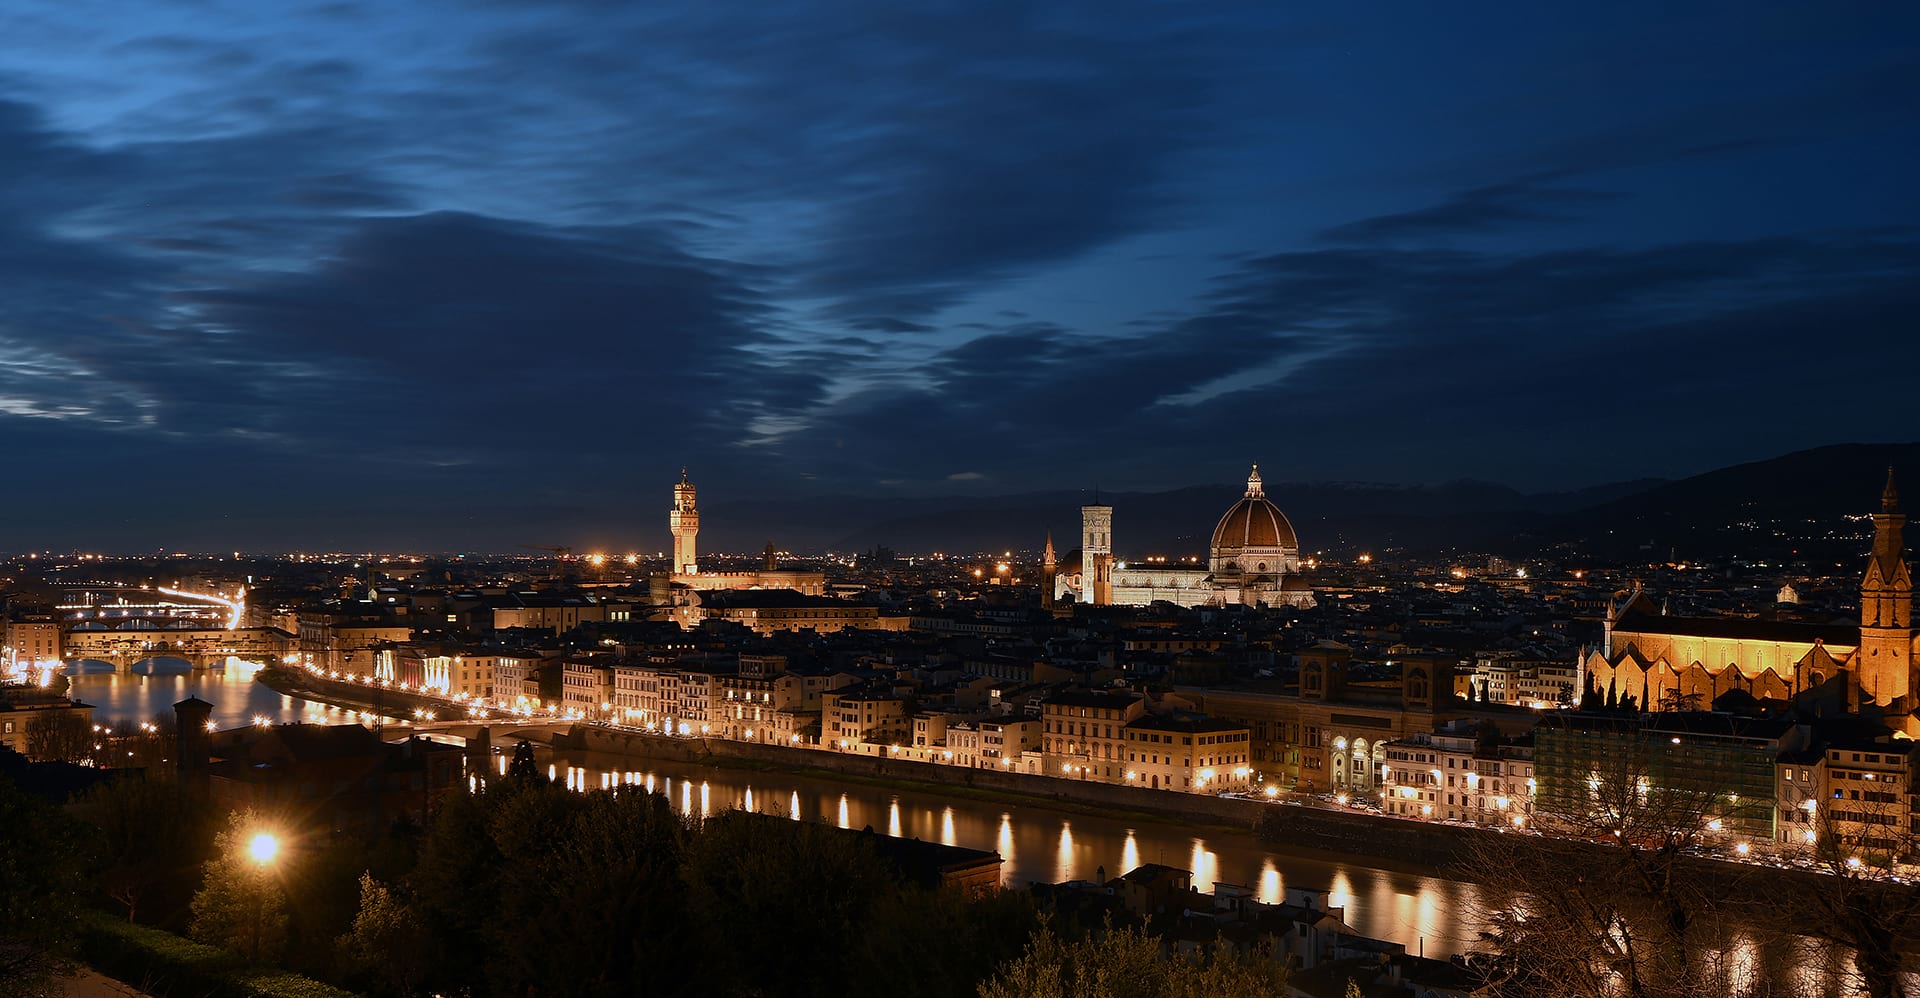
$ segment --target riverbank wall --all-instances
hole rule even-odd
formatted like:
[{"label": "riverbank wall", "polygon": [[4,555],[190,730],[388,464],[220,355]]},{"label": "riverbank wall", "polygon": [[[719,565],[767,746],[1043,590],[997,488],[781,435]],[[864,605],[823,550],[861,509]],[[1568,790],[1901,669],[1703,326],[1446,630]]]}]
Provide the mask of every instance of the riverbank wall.
[{"label": "riverbank wall", "polygon": [[[620,759],[817,773],[872,782],[962,789],[1015,803],[1136,814],[1162,820],[1247,829],[1276,849],[1369,858],[1462,880],[1482,880],[1481,860],[1520,840],[1548,847],[1590,852],[1598,860],[1610,846],[1547,838],[1499,829],[1408,820],[1309,801],[1294,802],[1180,793],[1154,789],[724,739],[677,737],[575,723],[551,738],[555,750],[586,752]],[[416,709],[447,711],[445,701],[408,692],[316,678],[282,669],[263,672],[259,680],[282,693],[405,719]],[[1805,890],[1819,883],[1822,874],[1690,857],[1684,864],[1698,874],[1745,893],[1757,882],[1775,889]],[[492,733],[497,745],[512,738],[511,730],[497,726]]]}]

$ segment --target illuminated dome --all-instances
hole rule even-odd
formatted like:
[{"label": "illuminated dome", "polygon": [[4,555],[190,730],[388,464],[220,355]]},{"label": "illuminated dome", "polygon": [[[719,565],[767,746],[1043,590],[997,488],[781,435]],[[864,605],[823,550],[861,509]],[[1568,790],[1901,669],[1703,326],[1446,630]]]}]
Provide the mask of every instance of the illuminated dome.
[{"label": "illuminated dome", "polygon": [[1288,519],[1265,495],[1257,463],[1249,476],[1245,496],[1227,511],[1214,531],[1211,547],[1211,569],[1217,575],[1269,575],[1298,571],[1298,539]]}]

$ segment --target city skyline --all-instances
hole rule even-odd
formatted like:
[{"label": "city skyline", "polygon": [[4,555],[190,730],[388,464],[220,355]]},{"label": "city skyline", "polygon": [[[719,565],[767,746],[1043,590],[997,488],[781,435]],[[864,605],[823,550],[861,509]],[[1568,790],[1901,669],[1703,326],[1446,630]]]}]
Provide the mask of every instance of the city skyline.
[{"label": "city skyline", "polygon": [[[1903,436],[1901,395],[1874,388],[1870,369],[1911,366],[1920,202],[1906,183],[1920,140],[1903,100],[1920,76],[1905,50],[1915,15],[1756,11],[1647,21],[1648,9],[1482,15],[1418,9],[1294,16],[1253,5],[1178,12],[1152,6],[887,8],[824,4],[740,17],[699,10],[426,5],[385,13],[334,3],[298,12],[70,4],[0,20],[17,45],[0,58],[0,254],[10,261],[0,315],[0,415],[18,478],[1,506],[28,547],[297,546],[435,533],[428,548],[552,542],[556,526],[627,517],[654,532],[663,480],[685,463],[716,496],[1002,494],[1089,486],[1144,491],[1231,480],[1257,459],[1273,481],[1500,482],[1533,492],[1691,473],[1816,445]],[[1813,343],[1845,343],[1834,361],[1808,363]]]}]

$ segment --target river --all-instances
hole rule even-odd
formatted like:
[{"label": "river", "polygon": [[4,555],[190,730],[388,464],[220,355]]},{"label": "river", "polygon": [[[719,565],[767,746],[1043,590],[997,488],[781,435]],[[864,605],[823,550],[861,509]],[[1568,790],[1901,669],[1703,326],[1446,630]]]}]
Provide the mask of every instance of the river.
[{"label": "river", "polygon": [[253,681],[256,669],[239,663],[195,672],[184,659],[158,658],[139,662],[131,673],[118,673],[110,663],[85,660],[69,663],[60,670],[70,680],[71,697],[95,707],[95,723],[118,725],[152,720],[156,714],[172,715],[173,704],[192,696],[213,704],[212,721],[220,728],[239,727],[263,718],[275,723],[313,720],[324,707],[299,698],[286,696]]},{"label": "river", "polygon": [[1035,881],[1052,882],[1120,875],[1144,863],[1160,863],[1191,871],[1196,889],[1209,892],[1217,882],[1251,887],[1262,901],[1278,902],[1287,886],[1329,889],[1332,904],[1347,907],[1346,921],[1367,935],[1406,943],[1410,951],[1440,958],[1467,950],[1475,936],[1465,913],[1477,909],[1478,887],[1412,871],[1381,869],[1338,859],[1274,852],[1249,833],[1188,827],[1144,818],[1123,820],[1057,811],[1044,807],[837,781],[829,778],[655,761],[640,764],[597,755],[571,753],[559,758],[542,757],[555,779],[576,790],[635,784],[665,795],[679,813],[706,815],[734,807],[942,843],[995,852],[1002,856],[1002,883],[1019,888]]},{"label": "river", "polygon": [[[637,771],[590,755],[555,763],[555,778],[582,789],[622,783],[652,785],[684,813],[711,813],[731,807],[774,812],[1000,853],[1004,883],[1022,888],[1029,882],[1116,876],[1149,861],[1191,870],[1197,888],[1209,891],[1215,882],[1247,884],[1264,900],[1279,900],[1286,885],[1326,888],[1335,904],[1347,906],[1347,922],[1370,936],[1405,942],[1413,952],[1442,957],[1466,950],[1474,935],[1464,913],[1476,910],[1477,887],[1411,871],[1379,869],[1355,862],[1272,852],[1250,834],[1211,829],[1200,832],[1170,823],[1145,820],[1130,822],[1018,805],[783,774],[653,761]],[[65,667],[75,697],[94,706],[100,723],[144,722],[191,694],[214,705],[213,720],[223,729],[257,721],[342,723],[351,714],[274,691],[253,681],[253,670],[234,665],[193,673],[183,661],[163,659],[142,663],[134,674],[117,673],[106,663],[83,662]]]},{"label": "river", "polygon": [[[1248,832],[1062,812],[1049,807],[943,795],[936,791],[902,790],[829,778],[655,761],[640,764],[592,753],[542,756],[556,780],[579,791],[617,785],[642,786],[663,794],[680,813],[709,814],[735,807],[996,852],[1002,857],[1002,882],[1011,887],[1124,873],[1143,863],[1158,862],[1192,871],[1195,888],[1209,891],[1217,882],[1247,885],[1264,901],[1278,901],[1288,886],[1328,889],[1335,905],[1346,906],[1345,921],[1366,935],[1405,943],[1410,952],[1443,958],[1472,948],[1482,892],[1478,886],[1363,859],[1272,850]],[[253,681],[253,670],[236,666],[193,673],[184,663],[161,659],[132,674],[117,674],[103,662],[67,666],[75,697],[93,705],[100,723],[146,721],[190,694],[214,704],[213,719],[223,729],[257,721],[344,723],[353,712],[283,695]],[[1792,979],[1810,994],[1837,993],[1846,957],[1831,947],[1813,947],[1811,953],[1776,952],[1737,932],[1724,952],[1725,960]]]}]

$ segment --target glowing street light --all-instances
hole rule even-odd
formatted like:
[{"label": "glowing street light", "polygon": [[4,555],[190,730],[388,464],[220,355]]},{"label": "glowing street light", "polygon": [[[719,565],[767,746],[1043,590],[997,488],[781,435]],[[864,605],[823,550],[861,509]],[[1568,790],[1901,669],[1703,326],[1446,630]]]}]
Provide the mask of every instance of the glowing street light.
[{"label": "glowing street light", "polygon": [[248,858],[256,864],[263,867],[272,863],[277,857],[280,847],[279,839],[271,833],[261,832],[251,837],[247,844],[246,850]]}]

